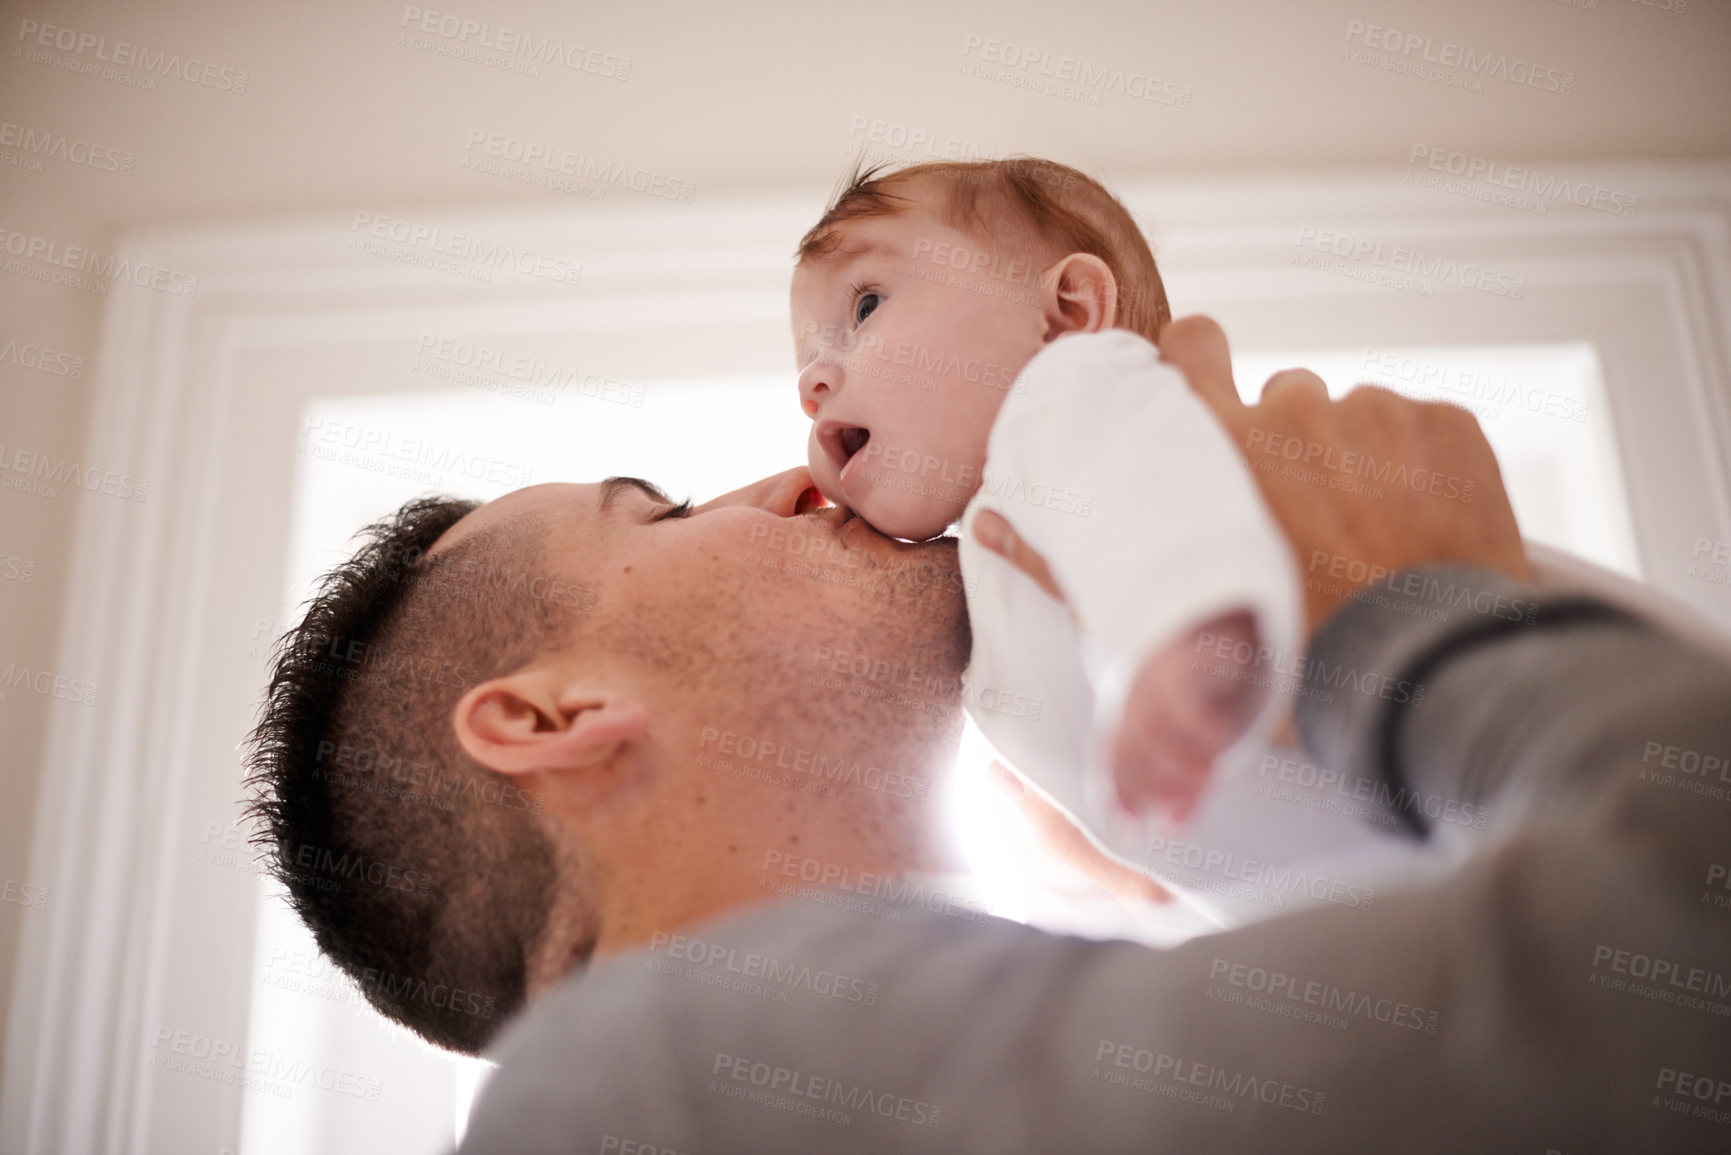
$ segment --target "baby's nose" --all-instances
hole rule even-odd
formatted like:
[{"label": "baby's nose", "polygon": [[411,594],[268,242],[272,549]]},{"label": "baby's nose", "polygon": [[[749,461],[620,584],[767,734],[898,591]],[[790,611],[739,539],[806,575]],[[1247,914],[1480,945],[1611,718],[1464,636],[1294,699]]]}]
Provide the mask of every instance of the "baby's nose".
[{"label": "baby's nose", "polygon": [[823,401],[840,389],[842,382],[842,367],[820,355],[800,373],[798,384],[802,409],[808,417],[815,417]]}]

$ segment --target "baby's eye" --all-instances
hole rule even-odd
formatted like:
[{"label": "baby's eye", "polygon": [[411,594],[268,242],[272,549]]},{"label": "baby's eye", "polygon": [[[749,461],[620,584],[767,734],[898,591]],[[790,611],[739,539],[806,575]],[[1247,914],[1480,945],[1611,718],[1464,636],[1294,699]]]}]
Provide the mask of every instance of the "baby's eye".
[{"label": "baby's eye", "polygon": [[858,297],[855,304],[854,321],[856,325],[861,323],[878,307],[882,299],[879,293],[867,292]]}]

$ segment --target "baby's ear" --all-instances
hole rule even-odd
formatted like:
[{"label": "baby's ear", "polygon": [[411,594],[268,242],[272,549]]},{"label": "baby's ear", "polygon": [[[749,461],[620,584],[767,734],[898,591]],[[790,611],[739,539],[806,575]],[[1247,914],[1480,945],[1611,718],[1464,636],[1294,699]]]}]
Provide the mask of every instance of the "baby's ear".
[{"label": "baby's ear", "polygon": [[1044,340],[1048,342],[1068,333],[1098,332],[1112,328],[1116,320],[1117,287],[1114,275],[1104,261],[1093,254],[1077,252],[1063,258],[1048,269],[1040,281],[1045,291],[1046,329]]}]

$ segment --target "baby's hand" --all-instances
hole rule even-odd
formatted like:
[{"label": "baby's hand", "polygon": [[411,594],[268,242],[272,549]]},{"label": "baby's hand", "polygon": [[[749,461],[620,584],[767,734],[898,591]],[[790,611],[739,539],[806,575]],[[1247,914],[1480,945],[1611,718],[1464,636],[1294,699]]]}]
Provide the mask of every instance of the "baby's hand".
[{"label": "baby's hand", "polygon": [[1253,614],[1241,610],[1208,621],[1148,657],[1128,691],[1118,732],[1112,741],[1109,757],[1119,802],[1128,811],[1143,816],[1164,810],[1178,824],[1187,820],[1201,797],[1214,762],[1252,724],[1266,693],[1249,681],[1253,663],[1215,655],[1254,653],[1258,638]]},{"label": "baby's hand", "polygon": [[[1214,762],[1252,724],[1267,692],[1250,681],[1258,639],[1254,616],[1247,610],[1225,614],[1201,624],[1148,657],[1128,691],[1119,728],[1107,753],[1120,805],[1139,816],[1164,809],[1178,823],[1186,820],[1199,801]],[[974,523],[974,535],[983,547],[1006,558],[1060,603],[1068,604],[1043,558],[1023,542],[1003,516],[989,510],[980,512]]]}]

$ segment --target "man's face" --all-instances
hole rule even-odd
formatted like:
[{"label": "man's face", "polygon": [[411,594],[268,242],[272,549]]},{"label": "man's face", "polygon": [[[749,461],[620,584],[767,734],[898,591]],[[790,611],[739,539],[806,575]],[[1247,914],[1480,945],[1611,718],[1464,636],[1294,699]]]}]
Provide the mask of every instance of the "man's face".
[{"label": "man's face", "polygon": [[846,651],[960,675],[969,655],[965,608],[953,538],[914,544],[889,539],[846,510],[822,504],[806,470],[797,468],[690,509],[677,506],[648,482],[618,478],[594,485],[547,484],[512,492],[468,515],[441,539],[439,549],[469,533],[521,516],[542,536],[542,561],[556,576],[593,590],[578,635],[584,648],[626,659],[632,668],[682,695],[681,707],[701,703],[719,723],[727,712],[756,716],[762,724],[824,717],[838,724],[867,715],[858,698],[809,692],[805,687],[822,654]]},{"label": "man's face", "polygon": [[[824,506],[804,468],[772,477],[693,509],[675,505],[648,482],[618,477],[597,485],[548,484],[513,492],[474,511],[451,528],[432,553],[489,528],[536,535],[538,575],[585,591],[568,642],[535,655],[515,688],[483,682],[458,706],[459,739],[504,759],[549,797],[548,811],[575,863],[532,964],[531,991],[556,983],[576,958],[643,945],[656,931],[678,928],[765,897],[763,863],[768,851],[814,854],[869,870],[928,868],[947,854],[935,833],[939,813],[911,783],[932,781],[951,764],[961,726],[960,675],[968,659],[969,639],[954,540],[909,544],[888,539],[842,509]],[[905,672],[895,693],[837,691],[825,669],[838,651],[923,674],[911,699]],[[604,731],[607,717],[629,720],[625,737],[588,746],[581,714],[558,716],[573,702]],[[811,774],[783,772],[733,745],[743,736],[757,753],[789,751]],[[831,769],[851,764],[856,772],[839,782],[815,775],[819,755]],[[887,789],[892,772],[905,791]]]},{"label": "man's face", "polygon": [[886,534],[916,540],[932,537],[957,519],[981,483],[989,430],[1017,375],[1043,344],[1046,323],[1040,297],[1038,269],[948,225],[925,209],[846,222],[837,253],[800,263],[793,277],[791,308],[802,406],[814,422],[809,444],[809,469],[826,498],[854,510]]}]

